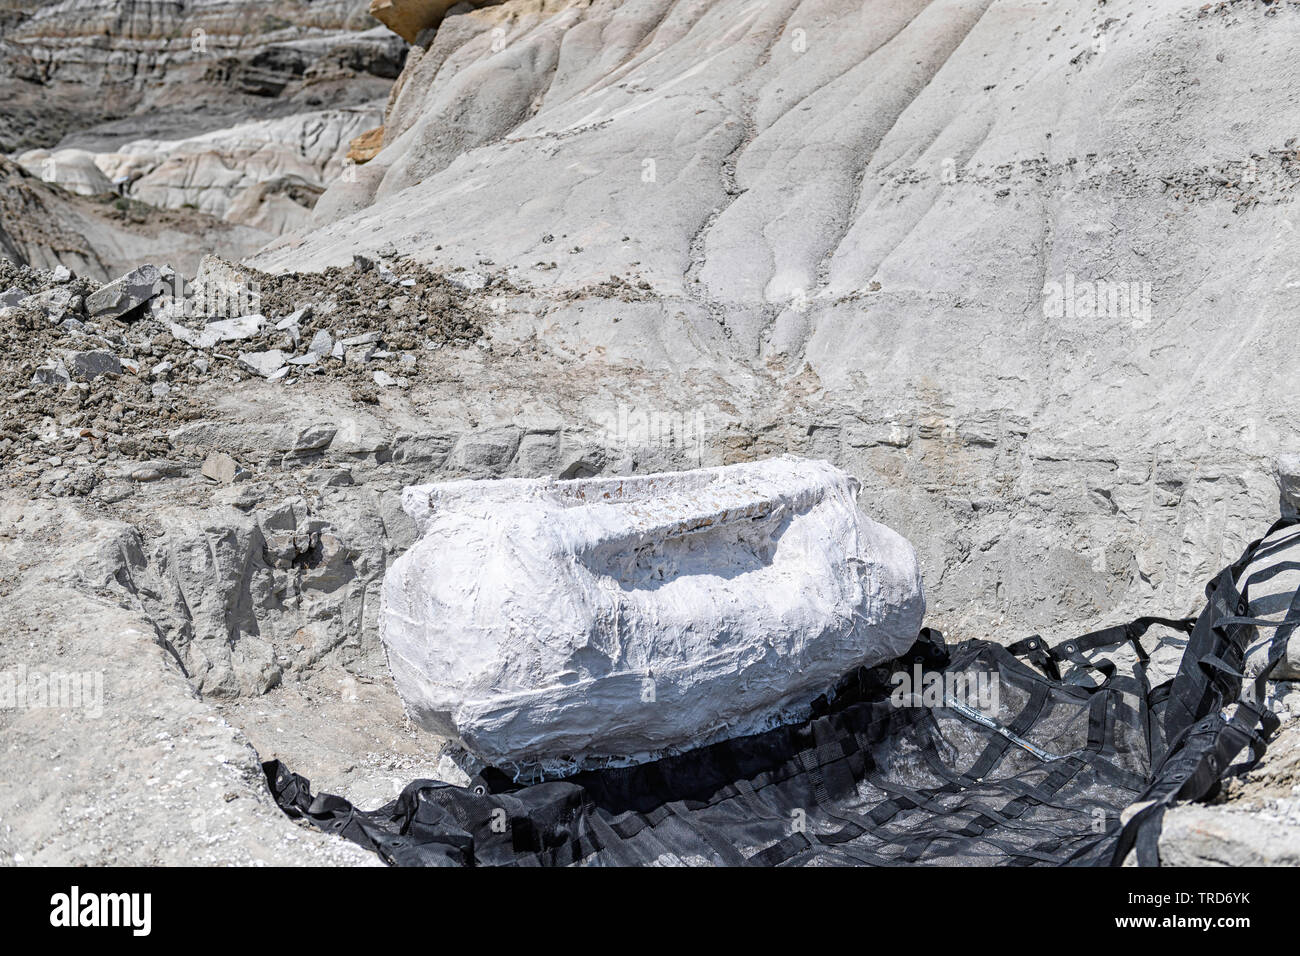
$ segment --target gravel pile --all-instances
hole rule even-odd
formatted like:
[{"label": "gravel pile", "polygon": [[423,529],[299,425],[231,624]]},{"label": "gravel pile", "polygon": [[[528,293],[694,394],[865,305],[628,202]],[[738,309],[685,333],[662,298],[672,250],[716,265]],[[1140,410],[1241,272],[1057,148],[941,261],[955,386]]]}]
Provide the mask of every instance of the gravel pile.
[{"label": "gravel pile", "polygon": [[287,388],[306,387],[322,378],[345,380],[357,401],[375,402],[381,390],[409,388],[422,374],[422,355],[447,346],[469,346],[481,337],[487,312],[477,301],[493,280],[469,284],[460,276],[446,277],[405,261],[382,263],[358,257],[351,266],[312,274],[270,275],[207,259],[192,283],[166,269],[146,265],[103,285],[60,268],[51,272],[0,262],[0,392],[6,396],[0,423],[0,483],[57,496],[88,494],[103,476],[103,466],[129,461],[164,462],[174,454],[167,432],[206,415],[208,404],[200,386],[263,378]]}]

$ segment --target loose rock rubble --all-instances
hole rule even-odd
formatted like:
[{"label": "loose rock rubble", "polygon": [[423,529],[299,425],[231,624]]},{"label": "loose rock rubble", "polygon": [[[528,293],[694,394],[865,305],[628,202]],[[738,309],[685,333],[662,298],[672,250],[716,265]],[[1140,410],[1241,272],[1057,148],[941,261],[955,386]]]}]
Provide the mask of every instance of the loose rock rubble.
[{"label": "loose rock rubble", "polygon": [[0,386],[9,398],[0,421],[0,479],[8,486],[63,495],[88,493],[105,478],[105,468],[123,460],[146,461],[175,453],[167,431],[204,415],[209,403],[197,393],[201,385],[219,380],[232,386],[251,375],[291,387],[305,376],[342,379],[360,401],[373,402],[379,389],[404,388],[420,375],[421,355],[450,344],[468,345],[480,336],[485,309],[447,279],[409,263],[376,264],[368,259],[318,275],[272,276],[205,259],[207,286],[223,280],[230,302],[255,302],[261,311],[229,317],[197,312],[186,281],[168,270],[145,265],[105,285],[58,270],[49,272],[0,263]]}]

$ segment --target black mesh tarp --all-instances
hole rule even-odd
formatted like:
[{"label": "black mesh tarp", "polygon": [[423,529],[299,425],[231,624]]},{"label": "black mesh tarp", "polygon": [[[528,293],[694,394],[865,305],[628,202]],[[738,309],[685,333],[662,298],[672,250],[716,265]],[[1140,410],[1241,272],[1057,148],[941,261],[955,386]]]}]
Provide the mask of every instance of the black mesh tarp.
[{"label": "black mesh tarp", "polygon": [[[264,766],[272,792],[285,812],[369,848],[394,865],[894,865],[898,864],[999,865],[1118,864],[1136,846],[1139,862],[1155,863],[1162,812],[1172,801],[1208,799],[1226,776],[1258,760],[1277,720],[1264,708],[1264,678],[1243,678],[1243,654],[1257,626],[1279,627],[1253,617],[1244,570],[1265,542],[1262,538],[1206,586],[1207,606],[1193,622],[1145,618],[1048,647],[1035,636],[1008,646],[973,640],[949,647],[938,632],[924,629],[910,654],[890,664],[849,673],[804,723],[727,741],[640,766],[583,773],[561,780],[522,786],[489,769],[464,788],[421,779],[410,784],[394,803],[362,812],[337,795],[312,795],[308,781],[273,760]],[[1146,679],[1144,638],[1153,626],[1190,633],[1174,679],[1152,689]],[[899,707],[896,674],[939,675],[934,698]],[[951,688],[990,688],[995,707],[977,710]],[[1128,647],[1132,664],[1121,667],[1100,654]],[[1121,810],[1146,803],[1146,807],[1121,823]],[[1300,611],[1297,597],[1283,627]],[[1269,533],[1296,524],[1284,518]]]}]

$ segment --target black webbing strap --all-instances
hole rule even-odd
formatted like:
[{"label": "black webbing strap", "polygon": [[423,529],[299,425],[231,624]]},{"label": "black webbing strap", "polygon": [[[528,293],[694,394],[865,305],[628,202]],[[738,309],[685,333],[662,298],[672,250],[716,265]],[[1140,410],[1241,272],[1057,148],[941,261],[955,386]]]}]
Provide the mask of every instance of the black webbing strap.
[{"label": "black webbing strap", "polygon": [[1158,838],[1163,826],[1163,819],[1167,806],[1161,803],[1154,803],[1135,814],[1121,830],[1109,862],[1110,866],[1121,866],[1136,844],[1139,848],[1138,853],[1138,863],[1142,866],[1155,866],[1159,865],[1158,850]]},{"label": "black webbing strap", "polygon": [[[1183,726],[1167,723],[1175,731],[1153,782],[1142,798],[1154,798],[1154,804],[1135,815],[1121,831],[1110,863],[1118,866],[1136,844],[1140,865],[1158,865],[1157,843],[1165,809],[1176,800],[1200,800],[1216,791],[1227,768],[1249,746],[1252,757],[1240,770],[1254,765],[1262,758],[1268,737],[1276,730],[1280,720],[1263,705],[1267,676],[1286,649],[1274,642],[1267,664],[1251,684],[1245,684],[1244,657],[1250,628],[1284,628],[1300,624],[1300,593],[1293,600],[1288,617],[1276,622],[1248,615],[1250,585],[1273,576],[1264,570],[1242,581],[1242,575],[1259,553],[1264,541],[1281,529],[1297,524],[1300,519],[1289,517],[1277,521],[1265,535],[1248,545],[1239,559],[1206,585],[1207,605],[1193,629],[1180,672],[1170,686],[1170,704],[1178,703],[1184,717],[1202,715]],[[1229,702],[1238,705],[1229,720],[1220,709]]]},{"label": "black webbing strap", "polygon": [[1157,616],[1142,616],[1123,624],[1109,626],[1060,643],[1048,648],[1040,635],[1034,635],[1006,646],[1009,653],[1027,658],[1054,680],[1061,680],[1058,664],[1067,660],[1079,667],[1100,671],[1106,680],[1113,676],[1115,669],[1113,662],[1106,660],[1091,662],[1083,656],[1084,652],[1129,643],[1144,668],[1149,661],[1149,654],[1139,640],[1154,624],[1191,634],[1197,619],[1192,617],[1175,619]]},{"label": "black webbing strap", "polygon": [[1006,646],[1006,650],[1013,655],[1025,657],[1054,681],[1060,681],[1061,677],[1057,664],[1057,660],[1053,657],[1044,640],[1040,635],[1035,634]]}]

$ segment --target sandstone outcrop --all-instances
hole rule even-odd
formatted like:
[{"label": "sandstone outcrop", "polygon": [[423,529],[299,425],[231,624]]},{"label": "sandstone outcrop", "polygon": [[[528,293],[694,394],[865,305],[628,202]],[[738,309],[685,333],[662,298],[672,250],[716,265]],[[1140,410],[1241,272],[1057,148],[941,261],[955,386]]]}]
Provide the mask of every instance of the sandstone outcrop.
[{"label": "sandstone outcrop", "polygon": [[436,28],[449,9],[457,5],[462,0],[370,0],[368,13],[409,43],[414,43],[423,30]]},{"label": "sandstone outcrop", "polygon": [[347,159],[358,164],[366,163],[375,157],[382,148],[384,131],[382,126],[364,132],[350,141]]}]

